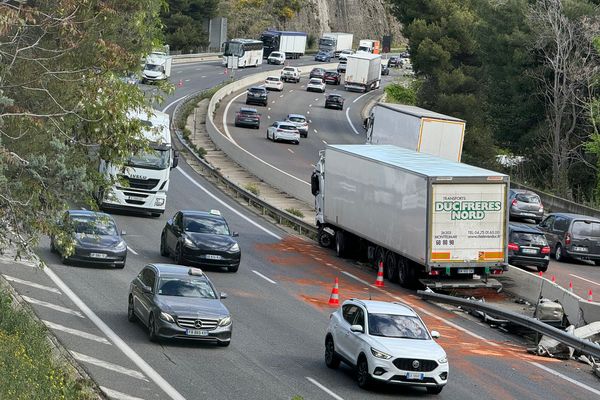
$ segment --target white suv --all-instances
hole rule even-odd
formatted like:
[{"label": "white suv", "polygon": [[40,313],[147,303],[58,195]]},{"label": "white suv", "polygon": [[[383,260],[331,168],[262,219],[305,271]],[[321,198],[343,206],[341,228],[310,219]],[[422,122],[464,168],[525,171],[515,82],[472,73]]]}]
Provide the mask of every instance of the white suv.
[{"label": "white suv", "polygon": [[429,332],[420,317],[408,306],[401,303],[392,303],[377,301],[352,299],[344,302],[340,309],[331,314],[325,340],[325,362],[328,367],[337,368],[342,361],[356,368],[358,384],[362,389],[374,382],[422,386],[426,387],[428,393],[439,394],[447,383],[449,368],[446,352],[432,338],[439,338],[439,333],[435,331]]},{"label": "white suv", "polygon": [[300,80],[300,70],[296,67],[284,67],[281,72],[281,79],[286,82],[292,81],[298,83]]},{"label": "white suv", "polygon": [[282,65],[286,62],[286,57],[284,52],[273,52],[268,56],[267,60],[267,64],[277,64]]}]

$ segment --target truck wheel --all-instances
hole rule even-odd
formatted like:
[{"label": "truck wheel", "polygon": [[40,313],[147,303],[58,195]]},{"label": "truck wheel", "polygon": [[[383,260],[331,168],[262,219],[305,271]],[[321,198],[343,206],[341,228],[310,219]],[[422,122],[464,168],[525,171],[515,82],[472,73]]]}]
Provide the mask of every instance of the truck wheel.
[{"label": "truck wheel", "polygon": [[389,251],[387,255],[385,264],[384,265],[384,269],[386,278],[391,282],[397,283],[399,279],[397,258],[394,252]]},{"label": "truck wheel", "polygon": [[331,248],[333,244],[333,236],[328,233],[324,231],[322,226],[320,226],[318,232],[318,241],[321,246],[327,248]]},{"label": "truck wheel", "polygon": [[380,247],[376,247],[374,255],[374,261],[373,259],[374,265],[374,269],[378,271],[379,265],[382,261],[384,264],[384,269],[385,267],[386,257],[385,251],[384,249]]},{"label": "truck wheel", "polygon": [[403,257],[399,257],[398,264],[397,262],[398,268],[398,281],[401,286],[407,288],[409,287],[409,283],[408,268],[409,270],[408,261]]},{"label": "truck wheel", "polygon": [[336,232],[335,241],[336,249],[336,253],[338,257],[343,258],[346,254],[346,246],[345,239],[343,231],[340,230]]}]

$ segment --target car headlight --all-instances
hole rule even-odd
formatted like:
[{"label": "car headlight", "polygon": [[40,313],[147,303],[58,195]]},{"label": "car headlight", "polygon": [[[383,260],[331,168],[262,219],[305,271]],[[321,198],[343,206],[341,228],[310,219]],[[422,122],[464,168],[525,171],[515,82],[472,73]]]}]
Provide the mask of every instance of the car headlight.
[{"label": "car headlight", "polygon": [[392,356],[386,353],[385,353],[373,348],[371,348],[372,355],[375,356],[375,357],[387,360],[391,358]]},{"label": "car headlight", "polygon": [[196,244],[189,238],[188,237],[184,237],[184,246],[191,248],[197,248]]},{"label": "car headlight", "polygon": [[127,247],[125,241],[121,240],[114,248],[114,250],[118,251],[122,251],[126,249]]},{"label": "car headlight", "polygon": [[238,243],[234,243],[230,248],[229,251],[236,252],[240,250],[239,244]]},{"label": "car headlight", "polygon": [[439,359],[438,358],[438,363],[443,364],[447,363],[448,361],[447,356],[445,356],[443,357]]},{"label": "car headlight", "polygon": [[227,316],[221,319],[220,320],[218,324],[220,326],[227,326],[231,324],[232,322],[231,317],[229,316]]},{"label": "car headlight", "polygon": [[171,315],[165,312],[161,312],[160,315],[160,319],[161,319],[168,322],[174,323],[175,321],[174,317]]}]

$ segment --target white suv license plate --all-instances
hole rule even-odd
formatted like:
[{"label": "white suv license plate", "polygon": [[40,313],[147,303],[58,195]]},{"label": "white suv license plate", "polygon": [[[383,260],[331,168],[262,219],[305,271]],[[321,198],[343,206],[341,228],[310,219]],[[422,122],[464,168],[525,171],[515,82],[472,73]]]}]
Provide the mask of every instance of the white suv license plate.
[{"label": "white suv license plate", "polygon": [[407,379],[414,380],[423,380],[424,375],[423,373],[409,372],[408,372],[406,376]]},{"label": "white suv license plate", "polygon": [[186,329],[186,335],[191,336],[208,336],[208,331],[202,330],[192,330],[188,329],[187,331]]},{"label": "white suv license plate", "polygon": [[218,255],[207,254],[205,257],[207,259],[217,260],[221,260],[222,258],[222,256]]},{"label": "white suv license plate", "polygon": [[459,273],[457,274],[472,274],[474,273],[474,269],[463,268],[459,268],[457,272]]},{"label": "white suv license plate", "polygon": [[107,256],[107,254],[103,253],[90,253],[90,257],[95,258],[106,258]]}]

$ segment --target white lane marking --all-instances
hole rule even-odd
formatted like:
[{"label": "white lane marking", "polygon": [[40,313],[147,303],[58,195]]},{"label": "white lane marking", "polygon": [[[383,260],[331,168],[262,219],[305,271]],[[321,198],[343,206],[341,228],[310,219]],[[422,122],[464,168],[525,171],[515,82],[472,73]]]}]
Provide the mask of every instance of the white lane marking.
[{"label": "white lane marking", "polygon": [[307,114],[310,114],[310,111],[307,111]]},{"label": "white lane marking", "polygon": [[100,388],[110,399],[119,400],[144,400],[144,399],[137,397],[128,395],[124,393],[102,386],[100,386]]},{"label": "white lane marking", "polygon": [[294,154],[294,151],[293,150],[288,148],[287,150],[291,153]]},{"label": "white lane marking", "polygon": [[170,107],[179,102],[183,100],[189,96],[187,95],[175,100],[170,103],[165,107],[163,108],[162,112],[166,112]]},{"label": "white lane marking", "polygon": [[205,75],[201,76],[201,78],[206,78],[208,76],[203,76]]},{"label": "white lane marking", "polygon": [[114,344],[150,378],[158,386],[173,400],[185,400],[185,398],[161,376],[127,344],[102,320],[57,276],[47,265],[43,270],[52,280],[78,307],[102,332]]},{"label": "white lane marking", "polygon": [[317,134],[318,134],[318,131],[315,129],[313,129],[314,133]]},{"label": "white lane marking", "polygon": [[186,79],[185,82],[190,82],[191,80],[190,79]]},{"label": "white lane marking", "polygon": [[282,94],[278,97],[283,98],[285,96]]},{"label": "white lane marking", "polygon": [[6,275],[3,274],[3,276],[6,280],[18,283],[29,286],[35,288],[51,292],[59,294],[61,294],[61,293],[58,289],[51,287],[46,286],[25,280],[24,280]]},{"label": "white lane marking", "polygon": [[127,249],[135,255],[139,255],[138,253],[129,246],[127,246]]},{"label": "white lane marking", "polygon": [[268,107],[268,111],[272,110],[271,109],[271,107]]},{"label": "white lane marking", "polygon": [[61,306],[51,303],[39,300],[22,295],[22,298],[29,303],[37,305],[55,310],[64,313],[77,316],[81,318],[85,317],[79,312],[66,307]]},{"label": "white lane marking", "polygon": [[354,103],[355,103],[363,97],[367,95],[368,93],[369,92],[365,93],[356,98],[353,102]]},{"label": "white lane marking", "polygon": [[177,71],[178,74],[184,72],[182,71]]},{"label": "white lane marking", "polygon": [[83,354],[70,350],[70,352],[76,360],[94,365],[106,369],[126,375],[133,377],[137,379],[143,380],[149,382],[146,378],[141,372],[127,368],[121,366],[116,364],[105,361]]},{"label": "white lane marking", "polygon": [[275,100],[274,100],[270,103],[274,104],[275,102]]},{"label": "white lane marking", "polygon": [[211,192],[203,186],[201,185],[182,169],[178,168],[177,170],[185,177],[196,186],[203,191],[208,195],[228,209],[251,224],[256,227],[278,240],[282,240],[282,237],[273,232],[254,221],[231,206],[216,196]]},{"label": "white lane marking", "polygon": [[316,97],[315,101],[319,101],[318,97],[317,99]]},{"label": "white lane marking", "polygon": [[349,116],[350,107],[349,106],[346,110],[346,117],[349,124],[352,129],[355,133],[355,134],[359,135],[359,133],[355,127],[354,126]]},{"label": "white lane marking", "polygon": [[267,277],[259,272],[255,270],[253,270],[251,271],[260,277],[273,284],[277,284],[277,282]]},{"label": "white lane marking", "polygon": [[106,338],[99,336],[86,332],[71,328],[51,322],[46,320],[42,320],[43,323],[51,329],[61,331],[67,333],[84,338],[90,340],[109,345],[112,345]]},{"label": "white lane marking", "polygon": [[574,274],[569,274],[569,275],[581,280],[600,286],[600,283],[584,278]]},{"label": "white lane marking", "polygon": [[271,118],[270,115],[267,115],[267,118],[270,119]]},{"label": "white lane marking", "polygon": [[231,104],[237,99],[243,95],[247,93],[244,91],[234,97],[228,102],[226,107],[225,108],[223,116],[223,122],[224,130],[226,135],[231,141],[237,145],[237,144],[230,134],[227,124],[227,117]]},{"label": "white lane marking", "polygon": [[290,93],[294,91],[294,89],[290,89],[289,91]]},{"label": "white lane marking", "polygon": [[306,377],[307,380],[328,394],[332,397],[337,400],[344,400],[344,399],[323,385],[314,379],[310,377]]},{"label": "white lane marking", "polygon": [[329,144],[324,140],[321,141],[326,145]]},{"label": "white lane marking", "polygon": [[309,108],[313,107],[312,106],[312,104],[309,104]]},{"label": "white lane marking", "polygon": [[365,281],[350,273],[342,270],[341,273],[346,275],[368,286],[371,286],[371,284]]},{"label": "white lane marking", "polygon": [[565,375],[543,365],[533,361],[529,361],[529,363],[556,376],[561,378],[573,384],[591,392],[597,395],[600,395],[600,391],[593,388],[580,382]]}]

